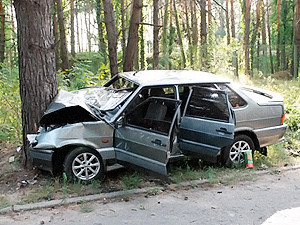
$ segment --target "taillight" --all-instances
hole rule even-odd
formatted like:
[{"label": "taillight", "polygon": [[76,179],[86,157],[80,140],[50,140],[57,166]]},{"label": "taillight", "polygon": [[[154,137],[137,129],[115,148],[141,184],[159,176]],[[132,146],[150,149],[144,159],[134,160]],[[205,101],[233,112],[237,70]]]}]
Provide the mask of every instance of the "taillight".
[{"label": "taillight", "polygon": [[283,124],[285,119],[285,114],[283,114],[281,120],[281,124]]}]

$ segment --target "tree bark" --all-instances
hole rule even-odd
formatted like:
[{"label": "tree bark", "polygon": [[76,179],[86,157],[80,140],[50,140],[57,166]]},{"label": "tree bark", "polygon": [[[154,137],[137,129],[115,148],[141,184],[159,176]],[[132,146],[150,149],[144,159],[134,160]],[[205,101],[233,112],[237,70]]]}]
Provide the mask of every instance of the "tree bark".
[{"label": "tree bark", "polygon": [[44,1],[29,0],[25,1],[21,0],[15,0],[14,3],[16,13],[18,42],[19,68],[21,106],[23,130],[23,161],[25,166],[29,165],[30,159],[28,148],[27,134],[36,133],[39,123],[41,117],[48,106],[57,93],[57,87],[54,46],[53,35],[51,27],[51,7],[54,0],[42,0]]},{"label": "tree bark", "polygon": [[53,25],[54,41],[55,45],[54,46],[55,52],[55,56],[56,68],[60,68],[59,61],[60,56],[59,53],[59,48],[57,43],[59,43],[59,36],[57,20],[57,10],[55,6],[52,14]]},{"label": "tree bark", "polygon": [[250,27],[250,16],[251,2],[250,0],[246,0],[246,6],[244,14],[245,24],[245,29],[244,40],[243,47],[244,45],[245,59],[245,73],[246,75],[250,75],[250,66],[249,49],[249,45]]},{"label": "tree bark", "polygon": [[230,0],[226,0],[226,8],[225,12],[226,20],[226,29],[227,33],[226,31],[227,35],[227,45],[230,45],[230,29],[229,14],[229,6],[228,8],[229,4],[228,1]]},{"label": "tree bark", "polygon": [[4,62],[5,54],[5,15],[4,11],[3,4],[2,0],[0,0],[0,68],[2,67],[1,64],[2,63]]},{"label": "tree bark", "polygon": [[185,4],[184,7],[185,20],[187,35],[188,43],[188,47],[190,62],[190,66],[193,70],[194,59],[193,61],[194,58],[193,53],[193,47],[192,38],[191,29],[192,31],[189,21],[189,13],[187,0],[185,0],[184,3]]},{"label": "tree bark", "polygon": [[70,31],[71,47],[71,53],[72,57],[76,58],[75,47],[75,28],[74,21],[75,15],[74,0],[70,0]]},{"label": "tree bark", "polygon": [[201,53],[201,57],[202,67],[204,67],[204,69],[207,65],[207,59],[206,61],[207,53],[207,32],[206,15],[206,0],[200,0],[201,16],[201,28],[200,32],[201,40],[201,49],[202,49]]},{"label": "tree bark", "polygon": [[60,36],[60,46],[61,62],[62,60],[61,66],[62,70],[67,71],[69,68],[69,61],[68,54],[66,37],[65,24],[64,17],[63,13],[62,0],[56,0],[58,17],[59,26]]},{"label": "tree bark", "polygon": [[167,31],[168,27],[169,15],[170,14],[168,8],[169,10],[169,2],[170,1],[166,0],[164,2],[164,11],[163,22],[162,39],[162,49],[163,57],[162,55],[163,60],[164,68],[168,68],[168,61],[169,57],[168,52],[168,40]]},{"label": "tree bark", "polygon": [[300,49],[300,0],[297,0],[296,5],[295,19],[294,24],[294,29],[295,33],[294,40],[294,76],[295,78],[299,77],[298,73],[299,67]]},{"label": "tree bark", "polygon": [[230,0],[231,8],[231,35],[234,40],[235,38],[235,24],[234,9],[234,3],[233,1],[235,0]]},{"label": "tree bark", "polygon": [[81,26],[79,26],[78,13],[79,9],[77,7],[77,3],[75,9],[76,27],[77,37],[78,52],[81,52],[81,48],[80,37],[80,31],[79,27]]},{"label": "tree bark", "polygon": [[105,20],[108,42],[108,47],[110,66],[111,76],[115,76],[118,72],[117,55],[117,30],[115,24],[115,18],[114,13],[112,0],[103,0],[103,5]]},{"label": "tree bark", "polygon": [[180,26],[178,12],[177,12],[175,0],[173,1],[174,13],[175,19],[177,31],[178,39],[180,47],[182,59],[182,69],[186,68],[186,60],[183,44],[182,36]]},{"label": "tree bark", "polygon": [[125,22],[125,11],[124,0],[121,0],[121,20],[122,34],[121,43],[123,58],[122,56],[123,60],[125,58],[126,42],[126,37]]},{"label": "tree bark", "polygon": [[101,0],[96,0],[96,7],[97,21],[98,39],[98,50],[101,55],[103,58],[105,65],[107,62],[106,45],[104,39],[103,28],[102,21],[103,23],[102,12],[102,7]]},{"label": "tree bark", "polygon": [[131,13],[129,32],[127,45],[125,55],[123,67],[123,71],[132,71],[134,66],[134,61],[137,49],[138,41],[138,31],[139,25],[141,21],[142,0],[135,0],[133,1],[132,10],[132,15]]},{"label": "tree bark", "polygon": [[276,71],[278,71],[280,67],[280,41],[281,37],[279,36],[281,36],[280,31],[280,19],[281,21],[280,16],[280,0],[277,0],[277,7],[278,11],[277,20],[277,40],[276,57],[276,62],[277,60],[276,67]]},{"label": "tree bark", "polygon": [[273,59],[272,52],[271,37],[270,21],[270,8],[268,0],[267,0],[267,4],[266,2],[267,8],[267,26],[268,34],[269,48],[270,64],[270,68],[271,74],[274,74],[274,70]]},{"label": "tree bark", "polygon": [[[265,50],[267,49],[266,46],[266,9],[264,1],[262,1],[262,28],[261,35],[262,33],[262,42],[263,56],[266,56],[267,51]],[[265,66],[264,68],[266,68]]]},{"label": "tree bark", "polygon": [[153,32],[153,69],[157,70],[159,66],[159,26],[158,22],[159,10],[159,0],[153,0],[153,25],[154,23]]}]

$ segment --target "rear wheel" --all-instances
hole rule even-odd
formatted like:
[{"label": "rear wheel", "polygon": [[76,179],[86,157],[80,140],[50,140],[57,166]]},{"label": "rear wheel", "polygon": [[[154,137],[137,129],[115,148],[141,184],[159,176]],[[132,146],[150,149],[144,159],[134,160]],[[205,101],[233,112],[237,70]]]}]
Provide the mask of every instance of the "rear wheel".
[{"label": "rear wheel", "polygon": [[64,171],[66,174],[68,179],[71,180],[90,181],[94,179],[103,179],[105,174],[104,165],[103,161],[99,153],[91,149],[82,147],[78,147],[71,151],[70,152],[65,159],[64,164]]},{"label": "rear wheel", "polygon": [[252,140],[249,136],[241,134],[236,136],[235,137],[232,145],[225,147],[223,154],[223,158],[226,165],[228,166],[239,165],[245,163],[245,152],[251,150],[252,154],[253,153],[255,148]]}]

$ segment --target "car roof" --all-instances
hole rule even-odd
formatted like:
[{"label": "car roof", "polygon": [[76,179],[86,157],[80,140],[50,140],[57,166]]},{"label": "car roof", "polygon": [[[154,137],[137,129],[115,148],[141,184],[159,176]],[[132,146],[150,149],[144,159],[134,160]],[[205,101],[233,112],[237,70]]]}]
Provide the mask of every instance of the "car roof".
[{"label": "car roof", "polygon": [[124,72],[119,74],[120,77],[123,77],[136,83],[143,86],[158,85],[168,85],[185,84],[208,83],[229,83],[230,81],[224,78],[210,73],[198,71],[186,70],[145,70],[147,71],[129,72]]}]

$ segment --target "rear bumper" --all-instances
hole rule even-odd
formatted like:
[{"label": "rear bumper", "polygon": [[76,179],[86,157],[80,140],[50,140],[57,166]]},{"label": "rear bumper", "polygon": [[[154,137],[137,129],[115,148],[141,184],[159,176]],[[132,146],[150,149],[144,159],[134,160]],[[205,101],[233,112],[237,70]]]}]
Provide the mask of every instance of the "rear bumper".
[{"label": "rear bumper", "polygon": [[256,135],[259,141],[260,147],[263,147],[271,145],[279,142],[283,140],[284,140],[284,135],[287,129],[287,125],[285,124],[283,124],[279,126],[265,128],[254,130],[254,132]]},{"label": "rear bumper", "polygon": [[31,147],[30,150],[30,155],[32,159],[33,166],[37,167],[39,169],[51,172],[52,174],[53,172],[53,164],[52,159],[54,151],[52,150],[35,149]]}]

